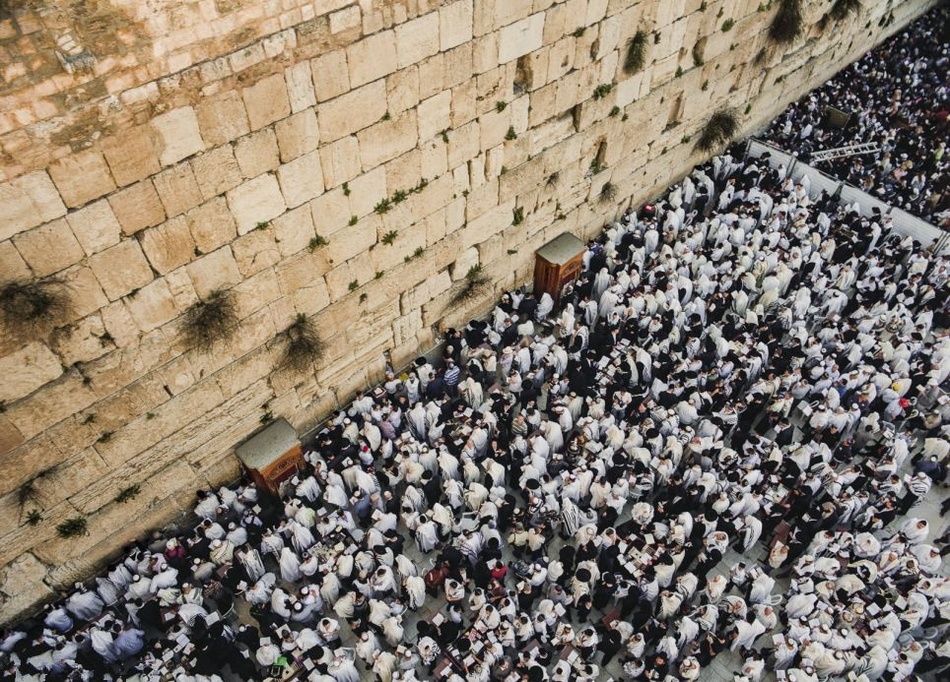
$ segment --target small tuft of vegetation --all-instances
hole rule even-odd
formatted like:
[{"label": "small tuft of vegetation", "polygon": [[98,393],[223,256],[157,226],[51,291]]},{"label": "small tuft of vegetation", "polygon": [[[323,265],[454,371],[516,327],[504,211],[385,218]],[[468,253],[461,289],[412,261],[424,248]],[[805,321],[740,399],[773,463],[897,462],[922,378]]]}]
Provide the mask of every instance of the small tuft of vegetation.
[{"label": "small tuft of vegetation", "polygon": [[344,182],[343,184],[342,182],[342,188],[344,195],[345,196],[349,196],[351,192],[351,191],[348,185],[348,182]]},{"label": "small tuft of vegetation", "polygon": [[374,209],[377,214],[383,214],[389,211],[392,206],[389,198],[387,197],[379,201],[376,205]]},{"label": "small tuft of vegetation", "polygon": [[64,538],[68,538],[87,534],[88,521],[85,517],[79,516],[65,520],[57,525],[57,531],[60,536]]},{"label": "small tuft of vegetation", "polygon": [[375,271],[374,278],[375,279],[377,280],[381,279],[384,275],[384,271]]},{"label": "small tuft of vegetation", "polygon": [[510,255],[514,255],[518,253],[518,249],[514,248],[508,248],[507,250],[507,254]]},{"label": "small tuft of vegetation", "polygon": [[684,71],[681,66],[678,66],[675,72],[675,77],[678,78],[682,76],[684,72]]},{"label": "small tuft of vegetation", "polygon": [[643,30],[638,30],[628,43],[623,68],[627,74],[632,74],[641,70],[644,66],[647,41],[647,35]]},{"label": "small tuft of vegetation", "polygon": [[576,38],[580,38],[584,35],[586,31],[586,27],[582,26],[573,31],[572,36]]},{"label": "small tuft of vegetation", "polygon": [[266,410],[262,415],[259,420],[262,425],[266,425],[270,423],[274,420],[274,415],[270,410]]},{"label": "small tuft of vegetation", "polygon": [[157,415],[153,412],[147,412],[145,416],[146,420],[150,420],[154,419]]},{"label": "small tuft of vegetation", "polygon": [[354,215],[352,215],[348,223],[349,226],[355,226],[358,222],[358,216]]},{"label": "small tuft of vegetation", "polygon": [[558,185],[559,179],[559,173],[560,172],[556,171],[551,173],[548,177],[545,184],[549,187],[553,187]]},{"label": "small tuft of vegetation", "polygon": [[693,47],[692,53],[693,61],[695,67],[699,67],[703,66],[705,62],[702,53],[700,46],[698,44]]},{"label": "small tuft of vegetation", "polygon": [[359,303],[361,304],[367,301],[368,299],[368,294],[366,293],[361,293],[359,297]]},{"label": "small tuft of vegetation", "polygon": [[601,172],[606,169],[606,166],[601,162],[599,158],[595,158],[591,163],[589,167],[591,174],[595,175]]},{"label": "small tuft of vegetation", "polygon": [[506,134],[504,139],[509,141],[516,140],[518,136],[513,126],[509,126],[509,128]]},{"label": "small tuft of vegetation", "polygon": [[359,286],[359,283],[357,279],[353,279],[348,285],[348,288],[351,292],[356,290]]},{"label": "small tuft of vegetation", "polygon": [[524,207],[516,207],[513,211],[513,216],[512,225],[516,226],[522,224],[524,220]]},{"label": "small tuft of vegetation", "polygon": [[620,107],[615,105],[616,106],[613,106],[608,115],[609,116],[611,117],[615,117],[619,115],[621,110]]},{"label": "small tuft of vegetation", "polygon": [[115,498],[115,503],[123,504],[133,499],[140,494],[141,488],[139,484],[134,484],[121,490]]},{"label": "small tuft of vegetation", "polygon": [[397,204],[402,203],[408,197],[408,193],[404,190],[397,190],[392,197],[392,203]]},{"label": "small tuft of vegetation", "polygon": [[731,30],[735,25],[735,20],[731,18],[727,18],[723,23],[721,28],[722,32],[727,32]]},{"label": "small tuft of vegetation", "polygon": [[35,509],[31,509],[27,514],[26,521],[28,525],[32,526],[36,526],[43,518],[42,514],[39,510]]},{"label": "small tuft of vegetation", "polygon": [[445,144],[449,144],[448,128],[442,130],[440,134],[442,140]]},{"label": "small tuft of vegetation", "polygon": [[593,94],[593,99],[598,100],[603,99],[609,95],[613,88],[613,83],[603,83],[595,87]]},{"label": "small tuft of vegetation", "polygon": [[18,281],[10,281],[0,287],[0,317],[7,326],[24,331],[35,332],[38,328],[54,326],[66,318],[71,309],[71,302],[64,289],[66,285],[60,279],[51,278],[32,282]]},{"label": "small tuft of vegetation", "polygon": [[106,431],[101,434],[97,440],[97,442],[102,443],[108,443],[111,439],[114,433],[110,431]]},{"label": "small tuft of vegetation", "polygon": [[383,116],[382,115],[381,121],[387,121],[391,120],[391,115],[389,111],[387,110]]},{"label": "small tuft of vegetation", "polygon": [[384,234],[380,241],[386,245],[391,245],[395,242],[398,235],[398,231],[392,230]]},{"label": "small tuft of vegetation", "polygon": [[326,246],[329,244],[329,241],[324,237],[319,234],[315,234],[317,235],[310,239],[308,247],[311,252],[315,251],[318,248]]},{"label": "small tuft of vegetation", "polygon": [[780,4],[769,28],[769,38],[778,43],[787,43],[796,39],[801,33],[803,29],[803,14],[801,6],[801,0],[780,0]]},{"label": "small tuft of vegetation", "polygon": [[496,101],[496,106],[495,104],[496,110],[498,113],[502,112],[506,109],[507,105],[507,102],[502,100],[498,100],[500,101]]},{"label": "small tuft of vegetation", "polygon": [[292,323],[282,334],[285,340],[281,363],[281,367],[299,372],[306,369],[321,359],[325,350],[325,346],[317,331],[313,320],[300,312]]},{"label": "small tuft of vegetation", "polygon": [[615,200],[617,192],[616,188],[611,181],[607,181],[601,188],[599,195],[599,200],[604,203],[611,202]]},{"label": "small tuft of vegetation", "polygon": [[190,346],[202,351],[210,350],[218,341],[228,338],[233,332],[238,320],[236,310],[235,298],[232,291],[219,289],[212,292],[204,301],[200,301],[190,307],[184,316],[182,331],[186,343]]},{"label": "small tuft of vegetation", "polygon": [[479,264],[470,267],[461,286],[453,295],[450,301],[450,306],[454,306],[476,297],[481,293],[489,283],[489,279],[483,272],[482,266]]},{"label": "small tuft of vegetation", "polygon": [[835,0],[827,15],[836,21],[843,20],[849,13],[858,13],[861,8],[861,4],[860,0]]},{"label": "small tuft of vegetation", "polygon": [[730,109],[724,109],[714,113],[706,123],[697,142],[697,147],[703,151],[708,151],[721,144],[729,141],[735,136],[739,128],[738,119],[734,111]]}]

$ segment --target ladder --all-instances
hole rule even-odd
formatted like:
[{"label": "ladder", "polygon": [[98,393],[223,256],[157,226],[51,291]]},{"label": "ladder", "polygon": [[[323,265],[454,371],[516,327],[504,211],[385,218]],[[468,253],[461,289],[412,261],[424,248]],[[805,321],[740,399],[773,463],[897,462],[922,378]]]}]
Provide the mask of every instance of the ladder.
[{"label": "ladder", "polygon": [[810,158],[811,162],[819,162],[861,154],[874,153],[880,150],[879,145],[875,142],[869,143],[862,143],[836,148],[821,150],[813,153]]}]

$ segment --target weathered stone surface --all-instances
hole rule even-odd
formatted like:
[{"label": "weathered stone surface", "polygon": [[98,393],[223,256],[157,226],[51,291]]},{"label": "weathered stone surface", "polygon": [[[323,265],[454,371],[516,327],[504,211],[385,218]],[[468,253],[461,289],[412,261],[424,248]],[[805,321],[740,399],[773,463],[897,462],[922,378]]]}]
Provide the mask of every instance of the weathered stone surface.
[{"label": "weathered stone surface", "polygon": [[115,300],[127,294],[134,289],[143,287],[153,279],[153,273],[139,245],[135,240],[128,239],[89,258],[89,264],[93,271],[103,290],[110,300]]},{"label": "weathered stone surface", "polygon": [[286,206],[290,208],[296,207],[318,196],[323,192],[324,188],[320,155],[318,151],[312,151],[279,167],[277,175]]},{"label": "weathered stone surface", "polygon": [[0,242],[0,272],[3,272],[7,278],[12,280],[23,279],[28,279],[32,276],[32,272],[14,245],[11,240]]},{"label": "weathered stone surface", "polygon": [[167,169],[153,178],[153,183],[168,217],[174,217],[198,205],[202,200],[202,195],[190,163],[183,163]]},{"label": "weathered stone surface", "polygon": [[440,49],[440,27],[439,14],[433,12],[395,27],[397,66],[401,69],[418,62],[437,53]]},{"label": "weathered stone surface", "polygon": [[280,252],[276,242],[273,228],[269,227],[266,229],[254,230],[238,238],[231,243],[232,252],[239,271],[242,277],[248,277],[279,262],[280,258]]},{"label": "weathered stone surface", "polygon": [[316,150],[319,142],[319,133],[316,114],[312,108],[308,108],[277,123],[275,128],[280,154],[281,161],[285,163],[309,152]]},{"label": "weathered stone surface", "polygon": [[289,211],[277,218],[273,222],[277,242],[282,258],[291,255],[307,247],[314,235],[311,207],[307,205]]},{"label": "weathered stone surface", "polygon": [[0,383],[0,401],[11,402],[30,394],[41,386],[59,377],[63,371],[59,361],[45,344],[35,341],[17,352],[0,359],[0,375],[6,377],[5,381]]},{"label": "weathered stone surface", "polygon": [[228,205],[237,225],[238,234],[245,234],[262,223],[266,223],[284,212],[286,206],[277,180],[274,175],[267,173],[246,182],[227,193]]},{"label": "weathered stone surface", "polygon": [[229,91],[218,96],[202,100],[197,106],[197,114],[201,136],[209,145],[216,146],[230,142],[249,133],[250,129],[243,101],[239,93],[235,91]]},{"label": "weathered stone surface", "polygon": [[201,135],[197,115],[192,107],[182,107],[168,112],[154,118],[150,123],[155,135],[155,146],[159,153],[159,159],[164,167],[178,162],[204,149],[205,145]]},{"label": "weathered stone surface", "polygon": [[186,268],[196,292],[201,299],[205,299],[212,291],[230,286],[239,282],[241,278],[230,247],[225,246],[189,264]]},{"label": "weathered stone surface", "polygon": [[498,64],[503,64],[529,53],[542,47],[545,15],[544,13],[538,13],[505,27],[500,31],[499,40]]},{"label": "weathered stone surface", "polygon": [[190,231],[188,222],[183,215],[168,221],[157,227],[145,230],[142,235],[141,242],[142,248],[149,262],[160,274],[164,274],[189,262],[194,258],[195,243]]},{"label": "weathered stone surface", "polygon": [[394,31],[390,30],[372,35],[349,46],[346,50],[346,59],[349,69],[349,83],[352,88],[356,88],[360,86],[383,77],[397,69],[396,39]]},{"label": "weathered stone surface", "polygon": [[185,217],[188,223],[197,251],[196,256],[211,252],[232,240],[236,235],[237,231],[233,216],[224,197],[218,197],[188,212]]},{"label": "weathered stone surface", "polygon": [[452,95],[451,91],[444,91],[438,95],[429,98],[420,103],[418,109],[418,127],[420,140],[428,140],[451,126],[451,111]]},{"label": "weathered stone surface", "polygon": [[358,138],[353,135],[342,138],[329,145],[323,146],[320,151],[324,181],[326,187],[330,188],[338,186],[353,179],[361,172],[361,168]]},{"label": "weathered stone surface", "polygon": [[282,74],[274,74],[244,89],[242,94],[251,131],[255,131],[290,115],[290,104],[284,79]]},{"label": "weathered stone surface", "polygon": [[50,344],[64,365],[71,366],[77,362],[88,362],[102,356],[109,351],[108,345],[102,343],[101,338],[106,330],[100,315],[90,315],[71,325],[60,328],[54,331],[50,338]]},{"label": "weathered stone surface", "polygon": [[5,218],[0,225],[0,240],[6,239],[22,231],[66,214],[66,208],[57,190],[46,171],[38,171],[17,178],[8,183],[0,185],[0,211]]},{"label": "weathered stone surface", "polygon": [[471,40],[473,33],[473,0],[463,0],[442,6],[439,10],[439,20],[440,50],[445,51]]},{"label": "weathered stone surface", "polygon": [[66,205],[72,208],[81,206],[114,190],[116,185],[103,155],[95,150],[89,150],[65,157],[51,164],[48,171]]},{"label": "weathered stone surface", "polygon": [[14,238],[16,249],[37,276],[42,277],[55,273],[80,261],[84,256],[83,250],[66,221],[59,219],[37,228],[21,234]]},{"label": "weathered stone surface", "polygon": [[384,81],[379,80],[349,92],[321,106],[320,115],[321,139],[327,142],[331,142],[361,130],[381,119],[386,112],[386,90]]},{"label": "weathered stone surface", "polygon": [[116,183],[121,187],[144,179],[158,172],[161,168],[152,140],[151,133],[147,126],[140,126],[117,136],[107,139],[103,144],[102,149]]},{"label": "weathered stone surface", "polygon": [[4,596],[0,601],[0,619],[6,622],[16,617],[24,610],[40,601],[51,600],[56,596],[53,590],[42,581],[47,576],[47,567],[38,560],[34,555],[27,553],[21,555],[11,563],[0,570],[0,591]]},{"label": "weathered stone surface", "polygon": [[148,332],[161,326],[179,315],[172,296],[165,279],[157,279],[138,291],[134,296],[130,296],[127,302],[129,313],[141,331]]},{"label": "weathered stone surface", "polygon": [[285,78],[292,112],[297,113],[315,105],[317,101],[313,81],[310,62],[303,61],[285,69]]},{"label": "weathered stone surface", "polygon": [[107,200],[100,200],[78,211],[69,214],[66,219],[76,238],[87,255],[92,255],[119,242],[121,233],[121,228]]},{"label": "weathered stone surface", "polygon": [[268,128],[242,138],[235,143],[234,151],[238,164],[245,178],[250,179],[258,176],[266,172],[276,170],[279,164],[278,146],[275,133],[272,129]]},{"label": "weathered stone surface", "polygon": [[320,56],[311,61],[311,68],[316,98],[319,103],[332,99],[349,91],[350,89],[349,72],[345,50],[340,49]]},{"label": "weathered stone surface", "polygon": [[211,198],[224,193],[240,184],[243,178],[233,150],[230,145],[225,145],[198,155],[192,159],[190,163],[202,198],[206,201]]},{"label": "weathered stone surface", "polygon": [[364,170],[370,170],[414,148],[418,138],[418,132],[415,111],[408,111],[396,118],[386,121],[382,121],[359,133],[358,137],[360,144],[361,158]]},{"label": "weathered stone surface", "polygon": [[158,195],[150,180],[145,180],[109,196],[108,201],[121,226],[122,234],[131,235],[146,227],[157,225],[165,219],[164,208]]}]

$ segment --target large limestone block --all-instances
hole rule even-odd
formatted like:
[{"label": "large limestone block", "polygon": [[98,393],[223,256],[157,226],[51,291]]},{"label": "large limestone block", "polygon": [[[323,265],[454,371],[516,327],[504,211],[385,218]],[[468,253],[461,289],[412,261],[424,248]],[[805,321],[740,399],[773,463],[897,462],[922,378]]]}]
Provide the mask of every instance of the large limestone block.
[{"label": "large limestone block", "polygon": [[315,105],[317,101],[312,76],[310,63],[305,60],[285,69],[285,78],[292,112],[297,113]]},{"label": "large limestone block", "polygon": [[284,79],[282,74],[274,74],[244,89],[242,94],[251,130],[255,131],[279,120],[287,117],[290,113],[290,104]]},{"label": "large limestone block", "polygon": [[121,187],[144,179],[160,171],[161,167],[153,145],[151,132],[147,126],[138,126],[117,136],[109,138],[103,142],[102,149],[116,183]]},{"label": "large limestone block", "polygon": [[281,255],[275,239],[273,226],[266,229],[254,230],[240,237],[231,244],[232,251],[239,271],[243,277],[247,277],[275,264],[280,260]]},{"label": "large limestone block", "polygon": [[415,147],[418,139],[417,117],[415,111],[409,111],[391,120],[383,121],[359,133],[358,138],[360,143],[361,159],[364,170],[369,170],[399,156]]},{"label": "large limestone block", "polygon": [[277,173],[280,187],[287,207],[294,208],[320,195],[324,189],[321,161],[319,152],[315,150],[280,166]]},{"label": "large limestone block", "polygon": [[424,99],[441,92],[444,88],[444,58],[442,54],[438,53],[426,59],[418,64],[419,85],[419,95],[420,99]]},{"label": "large limestone block", "polygon": [[281,294],[279,280],[273,267],[265,269],[246,279],[233,288],[235,296],[237,318],[243,320],[264,307],[280,298]]},{"label": "large limestone block", "polygon": [[72,371],[12,406],[7,408],[7,416],[27,441],[4,460],[4,465],[9,473],[0,483],[0,494],[17,485],[15,479],[23,480],[36,471],[61,461],[62,455],[44,438],[33,438],[53,425],[94,403],[96,399],[94,392],[86,386],[78,372]]},{"label": "large limestone block", "polygon": [[165,279],[156,279],[127,300],[127,304],[131,316],[142,332],[149,332],[165,324],[178,316],[178,310]]},{"label": "large limestone block", "polygon": [[194,176],[202,197],[206,201],[211,198],[224,193],[240,184],[243,178],[241,171],[230,145],[224,145],[195,156],[190,162],[194,172]]},{"label": "large limestone block", "polygon": [[62,272],[59,276],[68,287],[71,293],[71,302],[73,316],[78,319],[94,312],[109,302],[104,293],[92,269],[86,265],[77,264]]},{"label": "large limestone block", "polygon": [[431,12],[418,18],[400,25],[395,28],[397,62],[400,69],[416,63],[439,52],[440,48],[440,26],[439,13]]},{"label": "large limestone block", "polygon": [[466,43],[443,54],[444,67],[443,72],[443,88],[448,90],[467,81],[473,73],[473,48],[472,43]]},{"label": "large limestone block", "polygon": [[87,255],[92,255],[118,243],[120,239],[121,229],[108,201],[101,200],[68,215],[66,219],[76,238]]},{"label": "large limestone block", "polygon": [[309,316],[315,314],[324,309],[330,304],[330,299],[328,287],[323,277],[316,277],[311,274],[305,283],[294,291],[291,297],[295,311]]},{"label": "large limestone block", "polygon": [[57,189],[45,171],[38,171],[17,178],[0,186],[0,213],[4,217],[0,225],[0,242],[20,232],[65,215],[66,208]]},{"label": "large limestone block", "polygon": [[52,347],[64,365],[70,366],[77,362],[89,362],[100,357],[111,350],[108,344],[102,343],[101,338],[106,330],[100,315],[96,314],[88,316],[73,324],[58,329],[51,335],[50,342]]},{"label": "large limestone block", "polygon": [[5,278],[10,279],[28,279],[32,277],[32,273],[11,240],[0,242],[0,272],[4,273]]},{"label": "large limestone block", "polygon": [[[348,225],[352,215],[350,208],[350,203],[340,187],[323,194],[310,202],[311,211],[315,232],[323,237],[328,237]],[[385,186],[385,177],[383,173],[383,186]]]},{"label": "large limestone block", "polygon": [[192,107],[181,107],[153,118],[150,124],[155,134],[155,146],[159,153],[159,158],[163,166],[171,165],[205,149],[205,144],[201,136],[197,115]]},{"label": "large limestone block", "polygon": [[532,11],[534,0],[497,0],[494,4],[494,16],[493,27],[496,29],[506,26],[518,20],[527,17]]},{"label": "large limestone block", "polygon": [[350,91],[349,71],[345,49],[340,49],[317,57],[310,62],[316,98],[318,102],[324,102]]},{"label": "large limestone block", "polygon": [[55,160],[49,167],[49,173],[66,205],[73,208],[81,206],[114,190],[116,185],[103,155],[96,150],[88,150]]},{"label": "large limestone block", "polygon": [[11,402],[28,395],[45,384],[59,377],[63,372],[60,361],[44,343],[34,342],[14,353],[0,359],[0,375],[6,378],[0,384],[0,402]]},{"label": "large limestone block", "polygon": [[355,88],[383,77],[395,71],[397,67],[397,59],[395,31],[389,30],[377,33],[352,44],[346,50],[346,59],[349,69],[349,80],[351,87]]},{"label": "large limestone block", "polygon": [[[335,233],[329,245],[325,247],[332,262],[337,263],[342,263],[367,250],[376,243],[377,235],[373,220],[363,220],[353,226],[349,226]],[[392,248],[381,244],[376,248]]]},{"label": "large limestone block", "polygon": [[197,250],[195,255],[209,253],[229,242],[236,236],[237,230],[233,216],[224,197],[219,197],[205,203],[188,212],[185,217],[188,223]]},{"label": "large limestone block", "polygon": [[451,126],[452,91],[447,90],[437,95],[429,98],[420,103],[417,110],[419,133],[420,140],[428,140]]},{"label": "large limestone block", "polygon": [[151,264],[160,274],[164,274],[181,266],[191,261],[194,256],[195,243],[190,231],[187,219],[183,216],[178,216],[157,227],[146,230],[142,235],[141,244],[146,256]]},{"label": "large limestone block", "polygon": [[538,13],[501,29],[499,37],[498,58],[498,63],[503,64],[541,48],[543,44],[543,37],[545,13]]},{"label": "large limestone block", "polygon": [[349,92],[322,105],[320,111],[321,139],[325,142],[331,142],[361,130],[380,120],[386,112],[386,86],[384,80],[377,80],[370,84]]},{"label": "large limestone block", "polygon": [[0,621],[10,622],[21,615],[25,611],[38,603],[54,599],[56,594],[43,580],[48,574],[48,567],[37,559],[32,553],[21,554],[17,559],[0,569],[0,591],[4,596],[0,601]]},{"label": "large limestone block", "polygon": [[267,173],[246,182],[227,193],[228,204],[237,224],[238,234],[245,234],[256,227],[261,223],[266,223],[284,212],[286,206],[277,179],[273,174]]},{"label": "large limestone block", "polygon": [[318,280],[323,281],[323,275],[326,271],[326,259],[316,254],[305,250],[291,257],[282,260],[275,268],[280,288],[283,295],[290,295],[299,289],[312,285]]},{"label": "large limestone block", "polygon": [[226,246],[206,255],[185,267],[192,281],[195,291],[201,299],[206,299],[209,294],[218,288],[226,288],[241,281],[241,276],[230,247]]},{"label": "large limestone block", "polygon": [[319,143],[319,133],[316,114],[312,108],[308,108],[277,123],[275,128],[280,154],[281,162],[287,162],[309,152],[316,150]]},{"label": "large limestone block", "polygon": [[273,221],[276,239],[281,255],[285,257],[307,248],[314,235],[311,207],[307,204],[287,212]]},{"label": "large limestone block", "polygon": [[[44,277],[66,268],[80,261],[84,256],[83,250],[66,221],[60,219],[16,236],[13,241],[18,251],[37,277]],[[5,276],[9,271],[5,269]]]},{"label": "large limestone block", "polygon": [[156,225],[165,220],[164,208],[158,195],[150,180],[145,180],[111,195],[108,199],[110,205],[121,226],[123,235],[131,235],[147,227]]},{"label": "large limestone block", "polygon": [[89,264],[102,288],[110,300],[115,300],[127,294],[134,289],[143,287],[153,279],[153,273],[137,241],[128,239],[89,258]]},{"label": "large limestone block", "polygon": [[361,168],[358,138],[354,134],[343,138],[321,148],[320,155],[325,186],[329,188],[336,187],[355,178],[361,172]]},{"label": "large limestone block", "polygon": [[473,0],[461,0],[439,8],[439,24],[440,50],[445,51],[470,41],[473,36]]},{"label": "large limestone block", "polygon": [[214,146],[225,144],[245,135],[250,132],[243,100],[237,91],[230,91],[220,95],[202,100],[197,106],[197,114],[201,136],[209,145]]},{"label": "large limestone block", "polygon": [[235,144],[234,151],[239,166],[245,178],[254,178],[266,172],[276,170],[279,164],[279,152],[275,131],[269,127],[251,135],[243,137]]},{"label": "large limestone block", "polygon": [[202,195],[190,164],[186,162],[167,169],[153,178],[153,183],[168,217],[173,217],[193,208],[202,202]]},{"label": "large limestone block", "polygon": [[420,98],[419,67],[414,65],[404,69],[400,69],[386,78],[388,109],[390,115],[395,116],[418,105]]},{"label": "large limestone block", "polygon": [[[379,201],[389,196],[387,189],[385,168],[379,167],[361,175],[349,183],[350,193],[349,197],[350,209],[350,214],[361,217],[372,212]],[[315,213],[315,224],[319,233],[320,229],[317,215]]]}]

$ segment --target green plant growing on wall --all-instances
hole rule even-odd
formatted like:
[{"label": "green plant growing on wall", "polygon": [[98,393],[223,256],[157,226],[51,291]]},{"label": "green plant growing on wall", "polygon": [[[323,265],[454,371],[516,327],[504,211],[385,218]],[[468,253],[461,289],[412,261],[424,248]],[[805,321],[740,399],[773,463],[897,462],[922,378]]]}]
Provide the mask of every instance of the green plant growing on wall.
[{"label": "green plant growing on wall", "polygon": [[524,220],[524,207],[516,207],[513,211],[513,216],[512,225],[516,226],[522,224]]},{"label": "green plant growing on wall", "polygon": [[858,13],[861,9],[861,4],[860,0],[835,0],[828,14],[833,20],[838,21],[842,20],[850,13]]},{"label": "green plant growing on wall", "polygon": [[291,325],[281,333],[284,338],[284,346],[281,359],[280,367],[298,372],[305,370],[313,363],[321,360],[326,348],[311,318],[299,312]]},{"label": "green plant growing on wall", "polygon": [[377,214],[383,214],[387,212],[391,209],[391,204],[390,199],[387,197],[379,201],[376,205],[374,209]]},{"label": "green plant growing on wall", "polygon": [[516,140],[518,136],[513,126],[509,126],[509,128],[505,136],[505,140],[511,141]]},{"label": "green plant growing on wall", "polygon": [[554,187],[558,185],[559,179],[559,172],[554,170],[548,177],[545,184],[549,187]]},{"label": "green plant growing on wall", "polygon": [[380,241],[386,245],[391,245],[395,242],[398,235],[398,231],[392,230],[384,234]]},{"label": "green plant growing on wall", "polygon": [[43,518],[42,514],[39,510],[35,509],[31,509],[27,514],[26,523],[31,526],[36,526]]},{"label": "green plant growing on wall", "polygon": [[442,140],[445,144],[449,144],[448,128],[442,130],[440,134]]},{"label": "green plant growing on wall", "polygon": [[678,78],[682,76],[684,72],[681,66],[678,66],[674,74],[676,78]]},{"label": "green plant growing on wall", "polygon": [[[39,498],[39,494],[34,484],[35,478],[33,478],[21,485],[17,492],[18,514],[21,519],[26,505],[31,505],[42,506]],[[28,514],[28,522],[29,520],[29,512]]]},{"label": "green plant growing on wall", "polygon": [[0,317],[6,326],[23,331],[35,332],[38,328],[54,326],[66,318],[72,307],[70,299],[65,290],[66,285],[60,279],[51,278],[32,282],[18,281],[10,281],[0,286]]},{"label": "green plant growing on wall", "polygon": [[593,99],[598,100],[603,99],[609,95],[613,88],[613,83],[603,83],[595,87],[593,94]]},{"label": "green plant growing on wall", "polygon": [[319,234],[317,234],[310,239],[308,246],[310,252],[314,252],[318,248],[326,246],[330,243],[328,240]]},{"label": "green plant growing on wall", "polygon": [[359,218],[355,215],[352,215],[348,223],[349,226],[355,226],[358,222]]},{"label": "green plant growing on wall", "polygon": [[601,188],[599,195],[599,200],[603,203],[611,202],[615,200],[617,192],[616,188],[611,181],[607,181]]},{"label": "green plant growing on wall", "polygon": [[615,105],[612,108],[608,114],[608,116],[613,117],[615,117],[619,115],[621,111],[620,107]]},{"label": "green plant growing on wall", "polygon": [[368,294],[366,293],[361,293],[359,297],[359,303],[365,303],[368,299]]},{"label": "green plant growing on wall", "polygon": [[349,196],[351,192],[351,191],[348,185],[348,182],[344,182],[343,184],[342,182],[342,188],[344,195],[345,196]]},{"label": "green plant growing on wall", "polygon": [[392,201],[393,205],[401,203],[407,199],[408,195],[407,191],[402,190],[398,190],[393,194]]},{"label": "green plant growing on wall", "polygon": [[484,274],[482,266],[479,264],[470,267],[466,274],[463,282],[461,286],[452,296],[449,305],[452,306],[458,305],[479,295],[489,283],[489,278]]},{"label": "green plant growing on wall", "polygon": [[801,0],[782,0],[769,28],[769,38],[778,43],[787,43],[792,41],[800,35],[803,29],[803,15],[801,5]]},{"label": "green plant growing on wall", "polygon": [[88,523],[86,518],[82,516],[78,516],[63,521],[57,525],[57,531],[60,536],[64,538],[68,538],[87,534],[87,529]]},{"label": "green plant growing on wall", "polygon": [[359,284],[358,280],[354,279],[348,285],[348,290],[352,292],[356,290],[359,286]]},{"label": "green plant growing on wall", "polygon": [[210,350],[217,342],[230,336],[233,332],[238,321],[236,309],[235,297],[232,291],[219,289],[211,292],[205,300],[197,302],[188,309],[184,316],[182,327],[185,342],[190,346],[202,351]]},{"label": "green plant growing on wall", "polygon": [[723,23],[721,28],[722,32],[727,32],[731,30],[735,25],[735,20],[731,18],[727,18]]},{"label": "green plant growing on wall", "polygon": [[133,499],[139,495],[141,491],[141,488],[139,484],[134,484],[121,490],[115,498],[115,503],[123,504]]},{"label": "green plant growing on wall", "polygon": [[721,144],[729,141],[735,136],[739,128],[738,119],[734,111],[730,109],[725,109],[716,112],[711,116],[702,129],[697,145],[701,151],[708,151]]},{"label": "green plant growing on wall", "polygon": [[647,35],[643,30],[638,30],[628,42],[623,68],[627,74],[632,74],[638,72],[643,68],[645,61],[647,39]]},{"label": "green plant growing on wall", "polygon": [[507,102],[503,100],[498,100],[500,101],[496,101],[496,103],[495,107],[497,112],[502,112],[506,109],[507,105]]},{"label": "green plant growing on wall", "polygon": [[694,45],[692,52],[693,62],[695,67],[700,67],[704,65],[704,60],[701,49],[699,45]]}]

